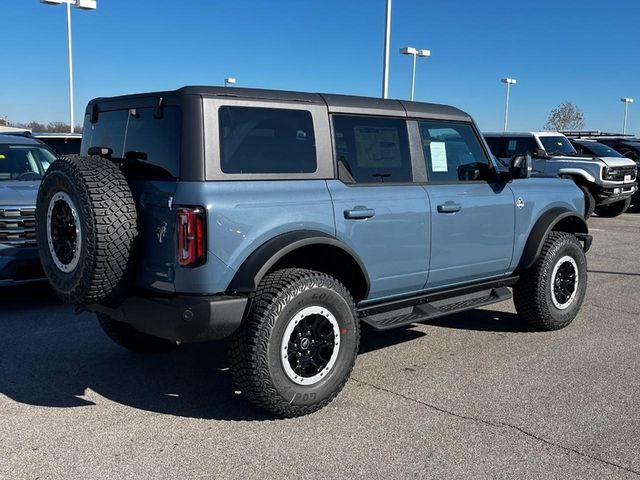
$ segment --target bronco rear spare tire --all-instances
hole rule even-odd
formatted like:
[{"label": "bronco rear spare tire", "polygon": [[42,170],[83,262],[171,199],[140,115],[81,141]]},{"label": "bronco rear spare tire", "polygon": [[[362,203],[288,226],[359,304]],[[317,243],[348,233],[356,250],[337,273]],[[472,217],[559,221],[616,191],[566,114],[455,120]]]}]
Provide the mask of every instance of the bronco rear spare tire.
[{"label": "bronco rear spare tire", "polygon": [[138,235],[136,207],[128,183],[117,165],[107,159],[91,156],[87,157],[62,157],[55,161],[46,172],[38,192],[36,215],[36,231],[39,253],[43,268],[51,285],[59,297],[67,303],[80,304],[102,303],[115,301],[128,284],[135,244]]}]

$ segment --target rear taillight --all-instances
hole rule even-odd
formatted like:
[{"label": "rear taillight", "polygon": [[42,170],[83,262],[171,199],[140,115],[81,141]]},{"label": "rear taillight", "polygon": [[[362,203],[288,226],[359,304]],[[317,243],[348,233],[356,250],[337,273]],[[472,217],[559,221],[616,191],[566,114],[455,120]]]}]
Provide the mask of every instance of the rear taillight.
[{"label": "rear taillight", "polygon": [[201,207],[183,207],[177,209],[178,243],[178,263],[182,266],[194,267],[203,264],[205,260],[205,210]]}]

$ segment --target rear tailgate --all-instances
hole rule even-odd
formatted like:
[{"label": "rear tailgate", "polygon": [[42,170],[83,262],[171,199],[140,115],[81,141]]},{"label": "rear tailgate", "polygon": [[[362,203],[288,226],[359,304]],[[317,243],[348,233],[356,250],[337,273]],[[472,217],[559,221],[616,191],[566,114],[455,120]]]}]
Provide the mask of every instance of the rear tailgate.
[{"label": "rear tailgate", "polygon": [[140,233],[140,238],[138,256],[138,279],[137,283],[139,287],[168,292],[172,292],[176,289],[173,285],[177,255],[176,213],[173,204],[177,183],[172,181],[131,181],[130,185],[137,204]]}]

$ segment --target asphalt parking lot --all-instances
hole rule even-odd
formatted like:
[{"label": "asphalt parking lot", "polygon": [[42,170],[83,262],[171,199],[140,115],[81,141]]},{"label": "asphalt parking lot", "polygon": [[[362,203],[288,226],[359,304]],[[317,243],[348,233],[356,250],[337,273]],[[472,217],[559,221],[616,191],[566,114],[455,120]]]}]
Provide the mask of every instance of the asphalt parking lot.
[{"label": "asphalt parking lot", "polygon": [[60,305],[45,285],[0,290],[0,478],[355,478],[640,478],[640,218],[640,214],[627,214],[615,219],[592,218],[589,222],[595,240],[589,255],[589,286],[585,305],[575,322],[562,332],[534,333],[519,323],[509,302],[397,331],[382,333],[364,331],[360,355],[349,384],[334,403],[314,415],[290,420],[276,419],[249,404],[235,389],[227,372],[224,342],[186,345],[175,353],[150,357],[132,354],[109,341],[90,314],[75,315],[70,307]]}]

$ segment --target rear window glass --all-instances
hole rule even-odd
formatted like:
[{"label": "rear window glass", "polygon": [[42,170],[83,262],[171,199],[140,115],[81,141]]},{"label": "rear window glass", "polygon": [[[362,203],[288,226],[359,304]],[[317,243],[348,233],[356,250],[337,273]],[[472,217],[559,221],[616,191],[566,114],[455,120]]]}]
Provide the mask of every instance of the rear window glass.
[{"label": "rear window glass", "polygon": [[301,110],[248,107],[229,107],[219,108],[219,124],[221,169],[224,173],[233,174],[314,173],[317,168],[316,148],[312,117],[309,111]]},{"label": "rear window glass", "polygon": [[90,147],[107,147],[113,149],[113,156],[117,158],[123,158],[127,152],[138,152],[146,154],[146,160],[142,160],[143,163],[157,167],[171,176],[177,178],[180,169],[181,133],[181,113],[179,108],[174,106],[165,106],[161,118],[154,118],[155,108],[136,108],[132,109],[100,112],[97,123],[93,124],[89,121],[89,116],[85,117],[81,154],[86,155]]}]

